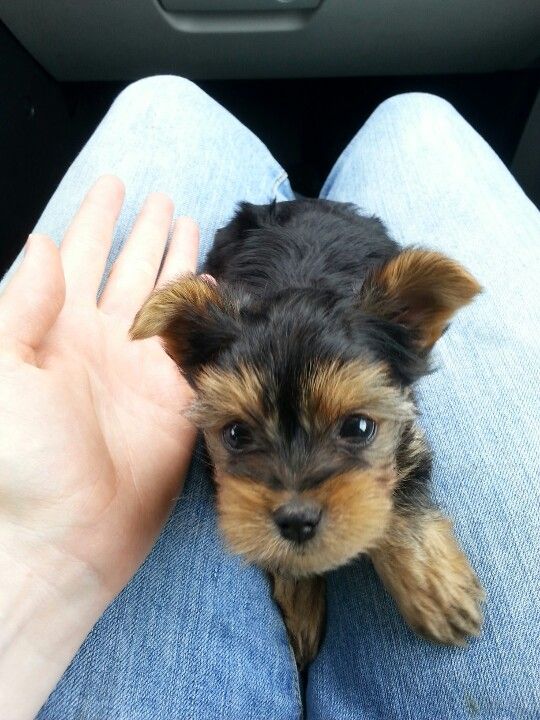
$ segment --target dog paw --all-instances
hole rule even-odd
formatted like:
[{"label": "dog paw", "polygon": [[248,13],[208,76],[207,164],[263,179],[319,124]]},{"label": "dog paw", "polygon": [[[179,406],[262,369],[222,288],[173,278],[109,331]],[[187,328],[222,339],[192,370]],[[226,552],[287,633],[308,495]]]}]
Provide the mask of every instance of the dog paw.
[{"label": "dog paw", "polygon": [[425,521],[420,533],[404,533],[402,529],[397,536],[373,556],[374,562],[379,574],[396,601],[401,613],[411,627],[422,636],[441,644],[465,646],[469,637],[480,634],[483,616],[482,605],[485,595],[478,579],[452,533],[451,524],[447,519],[436,516]]},{"label": "dog paw", "polygon": [[484,592],[475,574],[464,555],[457,546],[443,556],[439,553],[429,557],[416,570],[414,583],[408,583],[407,598],[402,600],[401,611],[412,628],[426,638],[444,644],[466,646],[468,637],[479,635],[483,618],[481,605],[484,599]]}]

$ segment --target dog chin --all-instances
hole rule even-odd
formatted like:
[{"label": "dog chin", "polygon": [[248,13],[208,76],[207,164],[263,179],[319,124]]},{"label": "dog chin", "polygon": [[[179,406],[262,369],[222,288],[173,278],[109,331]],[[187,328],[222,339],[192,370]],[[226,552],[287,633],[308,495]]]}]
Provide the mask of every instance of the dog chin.
[{"label": "dog chin", "polygon": [[260,541],[253,544],[257,547],[249,547],[246,535],[242,539],[229,537],[224,533],[226,542],[231,552],[244,558],[248,563],[256,565],[269,572],[281,574],[296,578],[303,578],[315,575],[321,575],[350,563],[360,555],[367,552],[368,548],[362,545],[355,548],[347,547],[347,554],[335,547],[330,547],[321,540],[312,540],[302,546],[277,537],[272,541],[267,542],[265,547],[261,547]]}]

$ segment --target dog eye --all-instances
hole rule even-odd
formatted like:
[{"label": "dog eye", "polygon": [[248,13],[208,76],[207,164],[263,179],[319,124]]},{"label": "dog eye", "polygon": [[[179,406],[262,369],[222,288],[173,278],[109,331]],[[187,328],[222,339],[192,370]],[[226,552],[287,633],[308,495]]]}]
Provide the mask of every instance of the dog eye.
[{"label": "dog eye", "polygon": [[238,422],[234,422],[224,427],[222,433],[223,441],[226,447],[231,450],[236,452],[241,451],[251,443],[252,439],[252,435],[250,430],[244,423]]},{"label": "dog eye", "polygon": [[365,445],[372,441],[375,436],[377,427],[376,423],[368,417],[361,415],[350,415],[343,421],[339,433],[340,437],[354,443]]}]

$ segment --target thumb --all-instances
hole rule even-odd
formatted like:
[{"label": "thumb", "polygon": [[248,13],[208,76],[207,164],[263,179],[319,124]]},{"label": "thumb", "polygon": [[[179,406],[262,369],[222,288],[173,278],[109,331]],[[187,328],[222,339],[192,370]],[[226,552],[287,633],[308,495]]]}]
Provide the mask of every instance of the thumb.
[{"label": "thumb", "polygon": [[36,349],[56,320],[63,306],[65,297],[65,283],[59,250],[48,236],[37,234],[29,235],[23,260],[0,296],[0,342],[4,338]]}]

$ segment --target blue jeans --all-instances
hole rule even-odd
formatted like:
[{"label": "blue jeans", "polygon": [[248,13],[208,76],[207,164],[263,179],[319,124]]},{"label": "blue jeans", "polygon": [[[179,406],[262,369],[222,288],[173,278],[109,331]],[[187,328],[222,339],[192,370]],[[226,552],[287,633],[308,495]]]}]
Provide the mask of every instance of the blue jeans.
[{"label": "blue jeans", "polygon": [[[415,636],[407,627],[365,559],[329,575],[327,637],[307,677],[305,716],[311,720],[520,719],[540,717],[539,646],[539,479],[540,293],[539,289],[540,215],[490,148],[444,99],[413,93],[389,99],[378,108],[339,158],[322,190],[321,197],[354,202],[365,212],[380,215],[397,241],[441,249],[465,264],[486,288],[480,299],[459,315],[436,349],[439,371],[419,383],[422,420],[436,455],[434,482],[437,499],[455,520],[457,533],[488,592],[484,634],[466,650],[434,646]],[[39,715],[40,720],[289,720],[302,718],[302,694],[286,634],[263,573],[226,553],[216,528],[211,482],[200,456],[196,451],[184,492],[150,557],[97,624]],[[286,174],[264,146],[250,131],[190,82],[172,76],[141,80],[123,91],[54,194],[36,228],[59,240],[89,184],[104,172],[119,174],[127,186],[127,199],[116,231],[112,262],[147,192],[159,189],[174,198],[177,213],[193,216],[202,228],[201,260],[218,228],[229,219],[238,200],[260,203],[294,198]]]}]

